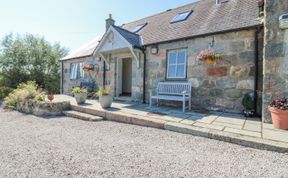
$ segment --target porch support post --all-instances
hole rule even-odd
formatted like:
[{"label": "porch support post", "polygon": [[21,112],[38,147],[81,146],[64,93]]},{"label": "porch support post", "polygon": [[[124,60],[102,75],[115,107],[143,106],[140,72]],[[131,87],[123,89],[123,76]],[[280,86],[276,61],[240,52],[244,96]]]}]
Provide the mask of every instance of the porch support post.
[{"label": "porch support post", "polygon": [[133,49],[134,48],[129,48],[134,58],[137,62],[137,67],[139,70],[140,66],[140,61],[136,54],[135,53]]}]

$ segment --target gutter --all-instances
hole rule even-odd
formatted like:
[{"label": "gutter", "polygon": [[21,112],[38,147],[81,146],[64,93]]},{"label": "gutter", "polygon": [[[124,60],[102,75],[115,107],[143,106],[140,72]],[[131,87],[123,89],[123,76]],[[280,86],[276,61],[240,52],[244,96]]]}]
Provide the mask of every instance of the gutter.
[{"label": "gutter", "polygon": [[106,75],[106,63],[104,59],[103,61],[103,87],[105,87]]},{"label": "gutter", "polygon": [[208,33],[197,35],[191,36],[180,38],[174,39],[163,41],[158,42],[150,43],[145,44],[145,46],[149,46],[151,45],[167,43],[180,41],[185,40],[187,40],[195,38],[211,36],[219,34],[227,33],[231,32],[235,32],[245,30],[249,30],[261,27],[263,26],[263,24],[260,24],[256,25],[247,27],[232,29],[219,31],[215,32]]}]

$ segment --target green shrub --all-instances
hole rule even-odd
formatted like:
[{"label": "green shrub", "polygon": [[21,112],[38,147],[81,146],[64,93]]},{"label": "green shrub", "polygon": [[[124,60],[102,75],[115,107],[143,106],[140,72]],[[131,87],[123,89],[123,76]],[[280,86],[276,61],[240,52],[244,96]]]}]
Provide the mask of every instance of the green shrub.
[{"label": "green shrub", "polygon": [[95,94],[95,96],[106,96],[110,94],[110,91],[104,87],[100,87],[100,88]]},{"label": "green shrub", "polygon": [[39,94],[34,98],[37,102],[38,101],[42,102],[45,101],[45,95]]},{"label": "green shrub", "polygon": [[12,88],[6,87],[0,87],[0,100],[2,100],[10,94],[13,90]]},{"label": "green shrub", "polygon": [[246,93],[242,101],[242,104],[246,110],[250,110],[254,109],[254,98],[250,95],[252,94],[247,93],[247,95]]},{"label": "green shrub", "polygon": [[73,94],[86,93],[88,92],[87,89],[83,89],[79,87],[74,87],[72,90],[72,92]]},{"label": "green shrub", "polygon": [[28,100],[31,99],[33,99],[39,101],[44,101],[44,95],[41,89],[39,89],[37,84],[33,81],[29,81],[26,83],[22,83],[17,86],[17,89],[13,90],[13,92],[8,95],[4,100],[4,104],[5,108],[14,109],[16,109],[17,105],[17,103],[23,103]]}]

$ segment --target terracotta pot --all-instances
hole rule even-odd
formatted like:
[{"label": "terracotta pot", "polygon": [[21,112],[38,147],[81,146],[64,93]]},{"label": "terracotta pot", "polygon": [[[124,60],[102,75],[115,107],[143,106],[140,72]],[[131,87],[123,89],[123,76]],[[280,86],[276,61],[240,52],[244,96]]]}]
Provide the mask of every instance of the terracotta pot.
[{"label": "terracotta pot", "polygon": [[204,61],[206,63],[204,64],[211,65],[209,64],[214,64],[214,60],[213,60],[209,58]]},{"label": "terracotta pot", "polygon": [[288,110],[282,110],[271,107],[269,107],[269,111],[271,112],[272,120],[273,124],[275,128],[284,129],[288,129]]},{"label": "terracotta pot", "polygon": [[48,94],[47,97],[50,102],[52,102],[54,98],[54,95],[52,94]]}]

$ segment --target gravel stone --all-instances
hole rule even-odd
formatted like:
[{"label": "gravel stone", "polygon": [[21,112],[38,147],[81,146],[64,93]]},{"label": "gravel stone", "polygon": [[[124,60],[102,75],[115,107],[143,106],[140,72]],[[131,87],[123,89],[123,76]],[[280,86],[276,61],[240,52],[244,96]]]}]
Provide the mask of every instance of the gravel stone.
[{"label": "gravel stone", "polygon": [[14,112],[7,112],[0,109],[0,177],[121,177],[282,177],[288,176],[288,155],[279,153],[254,149],[219,141],[157,129],[138,126],[107,121],[93,122],[88,122],[66,117],[59,117],[46,119]]}]

